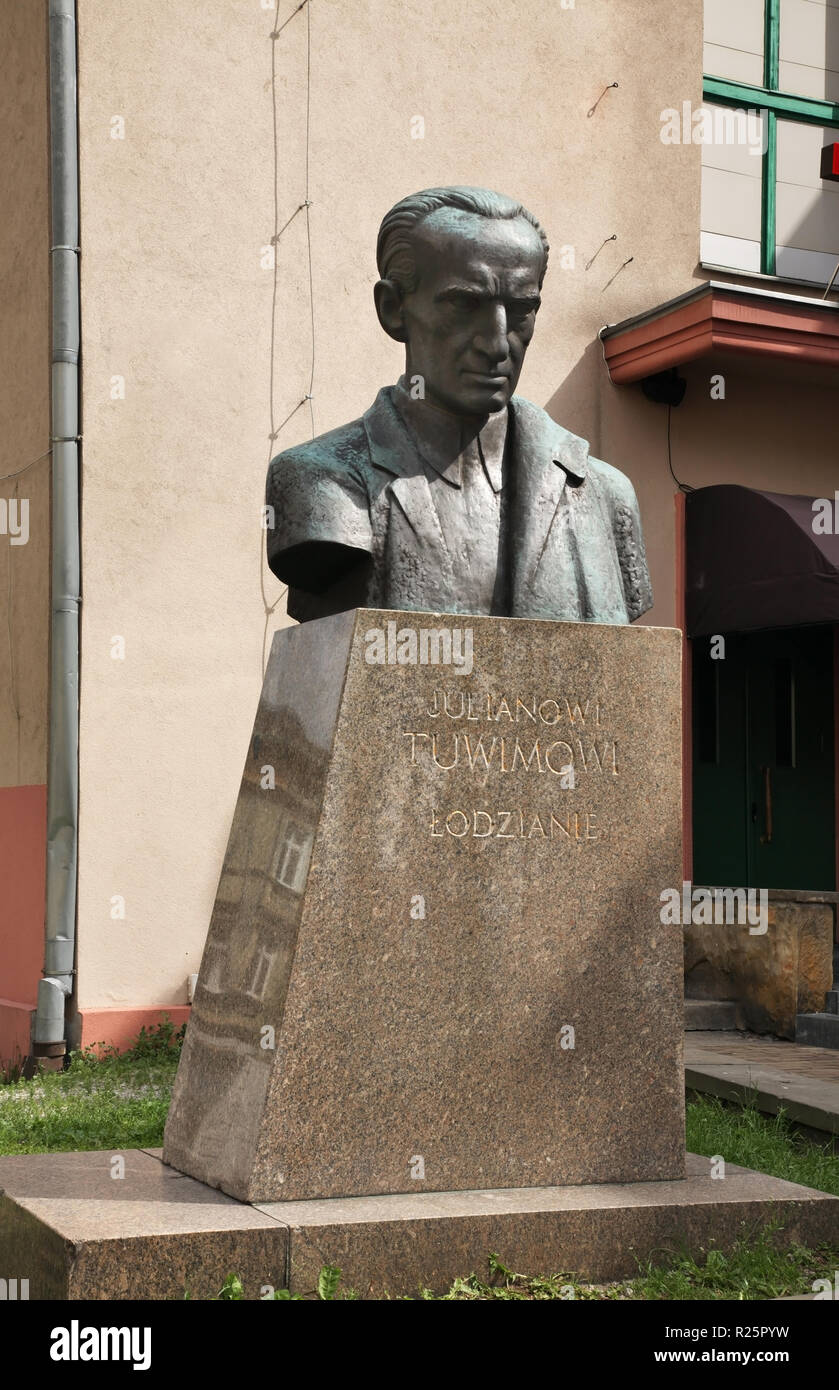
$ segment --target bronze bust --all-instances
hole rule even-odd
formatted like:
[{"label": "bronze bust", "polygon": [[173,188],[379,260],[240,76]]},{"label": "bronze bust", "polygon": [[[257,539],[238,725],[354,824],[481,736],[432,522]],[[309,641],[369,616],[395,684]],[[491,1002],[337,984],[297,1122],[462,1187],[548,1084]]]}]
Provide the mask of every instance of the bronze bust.
[{"label": "bronze bust", "polygon": [[425,189],[398,202],[380,226],[377,251],[379,275],[374,294],[380,325],[405,347],[405,373],[396,386],[383,388],[364,417],[275,456],[267,474],[268,558],[272,572],[289,585],[288,614],[303,621],[356,606],[626,624],[653,604],[634,487],[620,471],[589,455],[588,444],[514,393],[534,327],[548,256],[548,241],[536,218],[513,199],[478,187]]}]

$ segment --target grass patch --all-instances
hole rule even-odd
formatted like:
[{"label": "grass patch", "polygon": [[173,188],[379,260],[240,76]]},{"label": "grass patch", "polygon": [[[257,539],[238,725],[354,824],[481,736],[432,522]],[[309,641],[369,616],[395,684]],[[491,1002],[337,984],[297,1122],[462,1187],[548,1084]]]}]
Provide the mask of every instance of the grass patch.
[{"label": "grass patch", "polygon": [[0,1087],[0,1153],[9,1154],[155,1147],[161,1145],[183,1035],[167,1019],[150,1031],[143,1029],[131,1050],[122,1053],[102,1044],[71,1054],[67,1068],[59,1072],[43,1071],[29,1081],[18,1079]]},{"label": "grass patch", "polygon": [[649,1261],[638,1278],[631,1283],[631,1297],[648,1300],[701,1301],[736,1300],[767,1300],[791,1295],[812,1293],[815,1279],[826,1277],[832,1279],[839,1253],[839,1248],[823,1246],[815,1250],[797,1246],[784,1249],[774,1248],[774,1230],[770,1227],[740,1240],[728,1256],[715,1249],[710,1249],[700,1264],[686,1254],[659,1267]]},{"label": "grass patch", "polygon": [[[394,1301],[763,1301],[787,1295],[810,1293],[816,1278],[832,1280],[839,1258],[839,1249],[775,1248],[776,1226],[743,1235],[728,1255],[712,1248],[698,1261],[683,1253],[659,1252],[662,1263],[645,1262],[634,1279],[602,1284],[586,1283],[564,1272],[546,1276],[529,1276],[510,1270],[496,1254],[489,1255],[487,1276],[472,1275],[454,1280],[449,1290],[441,1295],[420,1287],[414,1299],[401,1297]],[[308,1300],[337,1301],[358,1297],[352,1289],[343,1289],[340,1268],[325,1265]],[[240,1301],[247,1297],[241,1276],[230,1273],[215,1300]],[[278,1289],[262,1297],[270,1300],[303,1301],[301,1295]]]},{"label": "grass patch", "polygon": [[[335,1266],[323,1265],[318,1275],[317,1288],[312,1294],[312,1298],[322,1301],[339,1301],[354,1300],[358,1297],[354,1290],[341,1288],[341,1269]],[[227,1277],[222,1287],[212,1301],[243,1301],[246,1297],[243,1281],[239,1275],[231,1273]],[[269,1294],[262,1294],[262,1301],[304,1301],[303,1296],[297,1293],[291,1293],[286,1289],[275,1289]],[[185,1294],[185,1299],[192,1299],[188,1290]]]},{"label": "grass patch", "polygon": [[473,1274],[466,1279],[458,1279],[441,1298],[424,1289],[418,1297],[438,1301],[573,1301],[675,1301],[764,1300],[787,1295],[811,1292],[814,1279],[832,1276],[839,1250],[826,1247],[814,1250],[797,1247],[781,1250],[774,1247],[775,1229],[770,1227],[743,1236],[728,1255],[711,1248],[699,1262],[685,1253],[658,1251],[661,1263],[645,1262],[634,1279],[602,1284],[586,1283],[569,1274],[558,1273],[548,1277],[530,1277],[510,1271],[497,1256],[489,1256],[490,1278],[482,1279]]},{"label": "grass patch", "polygon": [[730,1105],[714,1097],[703,1095],[690,1099],[686,1110],[687,1151],[708,1156],[722,1155],[726,1161],[839,1196],[839,1155],[828,1137],[823,1144],[815,1142],[797,1131],[782,1111],[773,1117],[759,1110],[753,1100],[744,1107]]}]

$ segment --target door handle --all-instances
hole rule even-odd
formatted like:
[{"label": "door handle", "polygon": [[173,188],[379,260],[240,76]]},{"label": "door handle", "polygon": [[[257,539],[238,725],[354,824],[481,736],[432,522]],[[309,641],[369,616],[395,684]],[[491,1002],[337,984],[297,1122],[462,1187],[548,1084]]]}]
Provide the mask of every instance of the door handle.
[{"label": "door handle", "polygon": [[771,768],[767,765],[762,769],[764,776],[764,814],[765,832],[760,838],[762,843],[771,843],[773,832],[772,786],[771,779]]}]

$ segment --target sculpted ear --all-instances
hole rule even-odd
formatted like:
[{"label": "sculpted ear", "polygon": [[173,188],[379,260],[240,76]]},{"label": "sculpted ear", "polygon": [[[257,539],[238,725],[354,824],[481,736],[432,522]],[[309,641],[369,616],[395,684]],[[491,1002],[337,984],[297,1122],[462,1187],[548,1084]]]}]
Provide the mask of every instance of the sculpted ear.
[{"label": "sculpted ear", "polygon": [[377,282],[374,288],[374,300],[379,321],[385,332],[396,341],[404,342],[408,339],[404,321],[402,292],[394,281],[384,279]]}]

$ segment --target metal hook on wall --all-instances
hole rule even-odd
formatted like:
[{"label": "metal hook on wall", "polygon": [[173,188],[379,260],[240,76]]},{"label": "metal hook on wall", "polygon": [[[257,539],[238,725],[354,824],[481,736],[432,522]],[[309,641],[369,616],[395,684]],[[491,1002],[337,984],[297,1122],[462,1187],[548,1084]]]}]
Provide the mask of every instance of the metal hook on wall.
[{"label": "metal hook on wall", "polygon": [[619,84],[615,81],[606,86],[591,108],[588,111],[586,116],[590,118],[593,115],[606,93],[608,91],[613,88],[618,88]]}]

